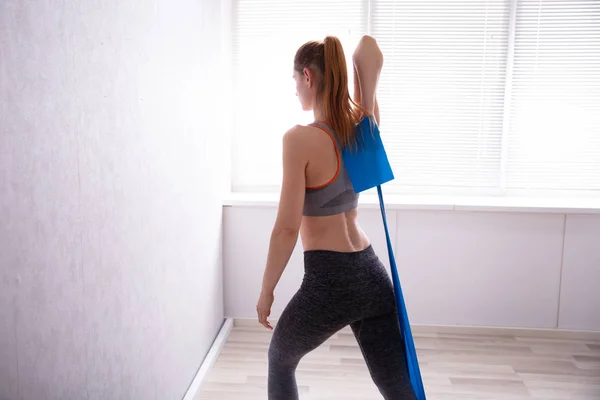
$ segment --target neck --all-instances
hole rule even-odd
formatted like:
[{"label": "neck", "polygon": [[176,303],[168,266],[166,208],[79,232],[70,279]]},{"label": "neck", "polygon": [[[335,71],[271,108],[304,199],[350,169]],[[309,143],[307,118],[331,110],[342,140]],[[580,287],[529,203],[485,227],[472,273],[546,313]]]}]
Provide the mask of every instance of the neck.
[{"label": "neck", "polygon": [[313,112],[314,114],[314,120],[317,121],[325,122],[329,122],[330,121],[326,121],[325,114],[323,110],[319,108],[315,108]]}]

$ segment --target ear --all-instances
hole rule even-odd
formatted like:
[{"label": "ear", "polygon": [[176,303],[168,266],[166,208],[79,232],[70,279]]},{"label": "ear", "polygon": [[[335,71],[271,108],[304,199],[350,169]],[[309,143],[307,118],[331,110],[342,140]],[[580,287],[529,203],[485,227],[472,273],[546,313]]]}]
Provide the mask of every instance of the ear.
[{"label": "ear", "polygon": [[309,88],[311,88],[313,83],[313,76],[312,71],[308,68],[305,67],[303,70],[303,76],[309,86]]}]

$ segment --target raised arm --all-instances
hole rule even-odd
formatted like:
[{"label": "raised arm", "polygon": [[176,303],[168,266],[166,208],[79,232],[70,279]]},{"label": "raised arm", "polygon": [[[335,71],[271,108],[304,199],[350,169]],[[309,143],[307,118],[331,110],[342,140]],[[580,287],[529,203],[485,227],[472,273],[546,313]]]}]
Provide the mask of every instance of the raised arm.
[{"label": "raised arm", "polygon": [[376,91],[380,74],[383,64],[383,55],[375,39],[371,36],[365,35],[361,39],[353,54],[354,78],[354,101],[373,114],[378,125],[380,124],[379,109],[376,95]]}]

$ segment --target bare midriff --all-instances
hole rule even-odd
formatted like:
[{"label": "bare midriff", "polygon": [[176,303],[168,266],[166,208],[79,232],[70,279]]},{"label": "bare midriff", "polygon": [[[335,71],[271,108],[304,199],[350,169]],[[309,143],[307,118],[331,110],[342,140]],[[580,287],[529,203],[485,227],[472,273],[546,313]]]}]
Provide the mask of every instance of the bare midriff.
[{"label": "bare midriff", "polygon": [[358,213],[357,208],[344,213],[328,216],[311,217],[307,216],[303,217],[301,228],[300,232],[304,250],[327,250],[341,252],[354,252],[366,249],[370,244],[368,238],[359,226],[357,219]]}]

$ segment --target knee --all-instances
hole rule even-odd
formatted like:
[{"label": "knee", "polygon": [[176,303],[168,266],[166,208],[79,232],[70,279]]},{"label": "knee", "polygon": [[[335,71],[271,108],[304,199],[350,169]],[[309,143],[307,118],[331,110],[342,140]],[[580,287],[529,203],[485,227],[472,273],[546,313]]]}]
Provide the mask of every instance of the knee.
[{"label": "knee", "polygon": [[268,361],[270,366],[276,366],[281,367],[287,363],[285,350],[278,342],[274,337],[270,344],[268,352]]},{"label": "knee", "polygon": [[268,361],[270,365],[277,363],[280,357],[280,353],[277,347],[274,343],[274,340],[272,340],[269,347],[268,352]]},{"label": "knee", "polygon": [[279,341],[276,337],[274,337],[270,344],[268,352],[268,360],[270,368],[281,369],[294,368],[298,364],[294,359],[291,349],[286,346]]}]

